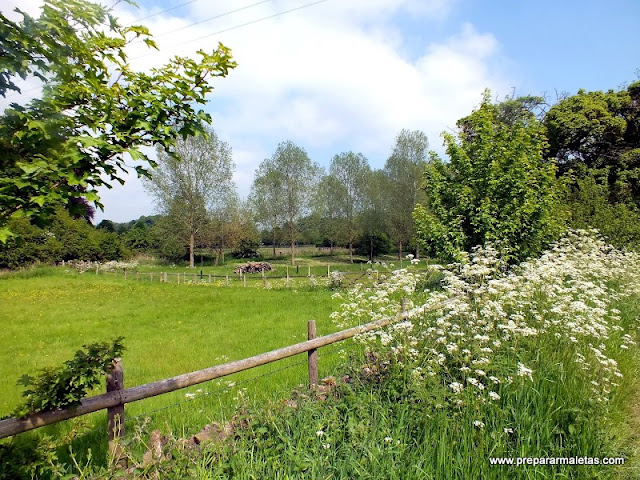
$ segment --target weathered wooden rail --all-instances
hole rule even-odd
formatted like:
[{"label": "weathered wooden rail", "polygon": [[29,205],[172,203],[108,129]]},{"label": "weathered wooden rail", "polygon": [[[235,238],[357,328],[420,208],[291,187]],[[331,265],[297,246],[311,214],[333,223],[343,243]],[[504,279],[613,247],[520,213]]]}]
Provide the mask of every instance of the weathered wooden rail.
[{"label": "weathered wooden rail", "polygon": [[107,377],[107,393],[84,399],[79,406],[34,414],[23,419],[11,418],[0,420],[0,438],[4,438],[72,418],[107,409],[108,417],[108,433],[110,441],[124,435],[124,408],[125,404],[163,394],[236,373],[307,352],[308,356],[308,366],[309,384],[312,389],[318,382],[317,357],[317,349],[388,325],[407,318],[408,314],[403,300],[402,311],[396,315],[320,337],[316,337],[316,327],[313,319],[308,322],[308,340],[292,345],[247,358],[149,383],[124,389],[122,366],[119,360],[115,362],[112,372]]}]

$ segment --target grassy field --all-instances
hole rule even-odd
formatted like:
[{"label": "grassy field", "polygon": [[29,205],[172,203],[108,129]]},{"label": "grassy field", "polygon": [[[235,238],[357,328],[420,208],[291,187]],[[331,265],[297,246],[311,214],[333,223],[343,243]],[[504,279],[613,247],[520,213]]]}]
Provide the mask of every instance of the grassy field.
[{"label": "grassy field", "polygon": [[[125,386],[132,386],[246,357],[305,340],[307,320],[316,319],[319,335],[337,330],[328,319],[335,304],[328,289],[303,287],[286,290],[236,287],[212,288],[205,285],[183,285],[127,281],[108,276],[77,272],[66,268],[45,268],[0,277],[0,327],[3,332],[0,343],[0,416],[10,414],[20,400],[21,388],[15,382],[24,374],[35,374],[40,368],[60,365],[84,344],[124,336],[127,349],[124,355]],[[302,355],[217,381],[128,405],[126,414],[129,419],[161,409],[160,415],[152,415],[153,423],[177,432],[193,433],[217,415],[230,414],[239,395],[245,394],[284,398],[292,387],[306,381],[306,365],[279,371],[284,367],[305,361]],[[98,431],[83,442],[96,450],[104,449],[104,412],[83,418]],[[323,357],[321,352],[320,375],[328,375],[338,358],[336,354]],[[64,424],[43,429],[47,433],[65,434],[71,426]],[[186,393],[197,395],[192,401],[187,401]],[[266,374],[264,378],[248,381]],[[227,382],[237,383],[231,388]]]}]

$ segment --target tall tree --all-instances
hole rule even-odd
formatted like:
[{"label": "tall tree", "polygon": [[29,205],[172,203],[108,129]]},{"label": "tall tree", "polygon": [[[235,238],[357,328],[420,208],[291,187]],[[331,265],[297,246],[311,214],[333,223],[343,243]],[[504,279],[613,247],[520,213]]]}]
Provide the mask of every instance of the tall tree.
[{"label": "tall tree", "polygon": [[0,96],[19,89],[15,79],[36,77],[45,82],[42,97],[24,105],[12,104],[0,117],[0,172],[0,242],[11,235],[6,223],[10,217],[25,216],[44,222],[58,206],[67,204],[70,198],[84,197],[100,206],[96,188],[117,181],[123,183],[122,172],[126,172],[125,154],[142,161],[136,168],[138,175],[148,175],[148,166],[155,165],[140,148],[144,146],[172,147],[178,137],[190,135],[201,129],[202,121],[210,122],[209,115],[193,106],[204,103],[213,88],[208,82],[209,77],[226,76],[235,65],[227,48],[220,44],[211,54],[199,50],[200,60],[176,57],[166,65],[144,72],[134,71],[124,49],[130,42],[141,38],[150,48],[157,48],[145,26],[121,26],[106,8],[84,0],[45,0],[39,19],[17,10],[24,18],[19,22],[11,21],[0,13]]},{"label": "tall tree", "polygon": [[568,97],[552,107],[544,118],[549,140],[548,157],[557,159],[561,175],[571,170],[579,176],[591,175],[604,181],[608,186],[610,203],[633,201],[636,208],[640,207],[640,81],[637,81],[621,91],[595,92],[580,91],[575,95]]},{"label": "tall tree", "polygon": [[344,229],[342,225],[343,222],[340,199],[340,195],[336,195],[336,192],[341,190],[341,186],[336,178],[330,175],[323,176],[318,184],[314,197],[312,206],[314,214],[318,219],[318,223],[324,239],[329,240],[330,255],[334,255],[334,248],[339,240]]},{"label": "tall tree", "polygon": [[353,264],[353,250],[354,240],[358,232],[358,216],[362,212],[366,195],[366,183],[370,170],[367,159],[360,153],[346,152],[332,157],[329,173],[329,180],[326,186],[330,189],[329,196],[343,220],[342,224],[345,230],[345,236],[349,246],[350,260]]},{"label": "tall tree", "polygon": [[273,257],[275,258],[276,254],[276,235],[278,228],[284,223],[284,213],[282,193],[283,187],[281,178],[274,163],[271,159],[265,159],[259,166],[256,172],[249,197],[249,204],[254,214],[256,221],[264,227],[270,229],[272,236]]},{"label": "tall tree", "polygon": [[305,150],[290,141],[286,141],[279,144],[272,158],[262,162],[255,176],[253,188],[254,203],[261,209],[263,213],[273,215],[274,229],[279,214],[284,216],[289,234],[291,257],[291,265],[295,264],[296,221],[308,212],[312,196],[320,176],[321,168],[310,160]]},{"label": "tall tree", "polygon": [[458,122],[458,135],[444,134],[446,150],[450,160],[447,164],[434,154],[426,169],[425,189],[427,200],[424,205],[418,205],[414,212],[419,238],[430,253],[445,259],[460,259],[462,251],[469,251],[473,246],[494,242],[508,260],[517,261],[540,252],[548,242],[554,240],[563,227],[565,218],[559,203],[559,190],[555,175],[555,163],[545,161],[543,156],[546,140],[544,128],[531,112],[523,110],[520,118],[506,123],[499,118],[500,109],[491,102],[488,90],[479,108]]},{"label": "tall tree", "polygon": [[367,176],[365,194],[364,208],[361,217],[362,234],[359,240],[359,251],[369,257],[372,262],[378,254],[388,252],[389,240],[387,233],[389,231],[388,212],[389,205],[388,198],[389,186],[388,188],[389,181],[387,176],[383,170],[372,170]]},{"label": "tall tree", "polygon": [[145,183],[145,187],[156,199],[159,210],[168,215],[178,230],[184,232],[188,243],[190,267],[195,266],[194,251],[197,238],[209,224],[210,213],[225,207],[225,200],[235,195],[235,186],[232,179],[234,165],[229,144],[219,140],[213,129],[207,129],[204,135],[194,136],[178,140],[175,147],[168,151],[159,148],[157,152],[157,167],[151,179]]},{"label": "tall tree", "polygon": [[402,259],[403,245],[408,245],[413,235],[414,229],[414,223],[412,213],[417,203],[424,200],[424,194],[421,188],[423,174],[427,163],[428,141],[427,136],[422,132],[417,130],[413,131],[403,129],[396,138],[394,147],[391,155],[386,162],[384,171],[388,179],[388,211],[392,238],[398,246],[398,257]]}]

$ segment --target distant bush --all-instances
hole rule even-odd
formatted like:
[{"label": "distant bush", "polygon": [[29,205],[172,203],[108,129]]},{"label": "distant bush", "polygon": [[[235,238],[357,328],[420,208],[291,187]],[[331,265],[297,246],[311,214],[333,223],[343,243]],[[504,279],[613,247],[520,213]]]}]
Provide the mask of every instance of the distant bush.
[{"label": "distant bush", "polygon": [[17,235],[8,240],[6,244],[0,244],[0,268],[7,268],[14,269],[36,263],[52,264],[59,261],[77,259],[82,260],[101,261],[121,259],[131,254],[116,234],[103,229],[95,229],[83,219],[72,219],[65,210],[58,210],[49,228],[41,228],[31,224],[27,219],[15,219],[11,221],[11,230]]},{"label": "distant bush", "polygon": [[571,213],[570,224],[572,228],[596,228],[613,245],[619,248],[625,248],[638,251],[640,247],[640,213],[633,203],[610,203],[608,197],[608,187],[598,183],[593,176],[588,176],[577,181],[568,201]]}]

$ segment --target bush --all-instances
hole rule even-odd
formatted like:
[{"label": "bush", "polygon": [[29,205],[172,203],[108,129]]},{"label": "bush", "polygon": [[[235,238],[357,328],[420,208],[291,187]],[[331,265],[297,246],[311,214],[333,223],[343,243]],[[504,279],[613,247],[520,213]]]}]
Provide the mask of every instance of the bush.
[{"label": "bush", "polygon": [[448,260],[459,260],[474,247],[491,241],[512,264],[537,255],[552,241],[558,238],[565,225],[565,215],[560,203],[560,186],[555,176],[556,166],[542,157],[546,142],[544,128],[527,109],[508,122],[501,120],[499,107],[491,103],[488,91],[479,109],[458,122],[459,131],[457,136],[444,133],[448,163],[433,154],[425,173],[425,190],[428,200],[424,205],[418,205],[414,212],[418,240],[429,255]]},{"label": "bush", "polygon": [[569,208],[571,213],[570,224],[573,228],[594,228],[607,238],[610,243],[617,247],[635,250],[640,250],[640,213],[633,203],[609,203],[608,187],[598,183],[594,177],[590,175],[577,181],[568,199]]}]

